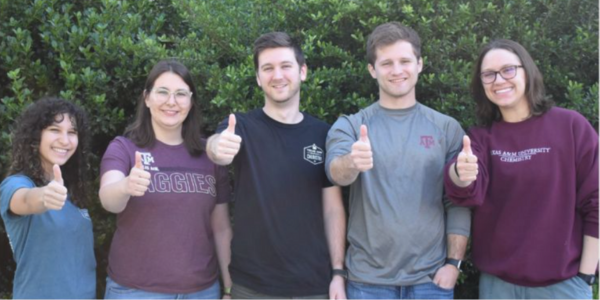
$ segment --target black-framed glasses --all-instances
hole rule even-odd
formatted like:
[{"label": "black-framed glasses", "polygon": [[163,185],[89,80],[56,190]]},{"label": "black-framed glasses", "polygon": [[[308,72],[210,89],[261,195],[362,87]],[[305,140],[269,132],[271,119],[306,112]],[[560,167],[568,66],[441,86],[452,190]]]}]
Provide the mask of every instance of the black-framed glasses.
[{"label": "black-framed glasses", "polygon": [[498,73],[501,77],[506,80],[514,78],[516,76],[518,68],[522,68],[524,66],[518,65],[514,65],[512,66],[507,66],[503,68],[499,71],[488,71],[482,72],[480,73],[480,77],[483,83],[486,84],[490,84],[496,81]]},{"label": "black-framed glasses", "polygon": [[188,101],[191,99],[192,93],[192,92],[185,90],[177,90],[173,92],[172,92],[167,89],[161,88],[157,88],[159,89],[153,89],[153,91],[157,100],[163,102],[167,101],[171,96],[172,95],[174,95],[175,100],[178,102]]}]

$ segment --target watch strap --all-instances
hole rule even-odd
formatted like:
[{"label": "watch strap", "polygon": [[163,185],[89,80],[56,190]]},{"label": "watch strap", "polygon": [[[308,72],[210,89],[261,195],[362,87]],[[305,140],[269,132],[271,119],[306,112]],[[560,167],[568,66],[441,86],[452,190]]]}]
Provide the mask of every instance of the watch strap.
[{"label": "watch strap", "polygon": [[580,272],[576,275],[585,281],[588,285],[592,285],[596,282],[596,278],[595,275],[591,274],[593,275],[584,274]]},{"label": "watch strap", "polygon": [[462,272],[461,268],[462,262],[462,260],[454,259],[450,258],[446,258],[445,264],[449,264],[454,266],[461,272]]},{"label": "watch strap", "polygon": [[338,275],[346,279],[348,278],[348,274],[347,270],[341,269],[332,269],[332,277],[336,275]]}]

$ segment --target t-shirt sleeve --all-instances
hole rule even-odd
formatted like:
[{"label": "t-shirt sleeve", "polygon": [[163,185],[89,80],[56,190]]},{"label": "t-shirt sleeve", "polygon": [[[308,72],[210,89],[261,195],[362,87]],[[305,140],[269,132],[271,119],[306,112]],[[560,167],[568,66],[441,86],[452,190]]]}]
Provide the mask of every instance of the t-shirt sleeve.
[{"label": "t-shirt sleeve", "polygon": [[577,192],[576,190],[576,205],[584,220],[584,234],[593,237],[598,238],[598,216],[599,210],[598,199],[599,179],[598,154],[599,148],[598,135],[586,119],[582,116],[578,115],[575,121],[573,130],[575,135],[576,151],[575,155]]},{"label": "t-shirt sleeve", "polygon": [[125,138],[121,137],[117,137],[110,143],[101,161],[101,167],[100,178],[107,172],[113,170],[121,171],[126,177],[133,166],[131,159],[132,155],[128,152],[133,150],[128,150],[125,144]]},{"label": "t-shirt sleeve", "polygon": [[216,169],[217,181],[217,199],[216,203],[218,204],[227,203],[231,201],[232,190],[230,180],[229,172],[226,167],[222,166],[215,165]]},{"label": "t-shirt sleeve", "polygon": [[342,116],[336,121],[327,134],[326,145],[326,158],[325,171],[330,182],[334,182],[332,178],[331,179],[330,168],[331,162],[336,158],[351,152],[352,145],[357,141],[360,129],[360,122],[356,122],[354,116],[351,117],[347,116]]},{"label": "t-shirt sleeve", "polygon": [[15,192],[20,189],[25,188],[35,188],[35,185],[33,181],[27,177],[22,175],[13,175],[5,179],[0,185],[0,214],[2,218],[6,222],[10,220],[15,220],[21,218],[22,216],[10,213],[9,209],[10,207],[10,202]]}]

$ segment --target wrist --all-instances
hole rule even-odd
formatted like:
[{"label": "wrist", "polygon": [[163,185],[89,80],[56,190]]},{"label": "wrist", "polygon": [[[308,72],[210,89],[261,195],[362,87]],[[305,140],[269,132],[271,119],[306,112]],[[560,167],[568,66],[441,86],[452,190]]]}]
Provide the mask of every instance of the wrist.
[{"label": "wrist", "polygon": [[348,278],[348,274],[347,270],[340,268],[335,268],[333,269],[332,270],[332,278],[334,278],[336,276],[340,277],[346,280]]},{"label": "wrist", "polygon": [[223,290],[223,296],[231,296],[231,289],[233,288],[229,287],[224,287]]},{"label": "wrist", "polygon": [[449,265],[453,266],[457,270],[462,273],[461,266],[463,262],[463,261],[458,259],[446,258],[445,265]]}]

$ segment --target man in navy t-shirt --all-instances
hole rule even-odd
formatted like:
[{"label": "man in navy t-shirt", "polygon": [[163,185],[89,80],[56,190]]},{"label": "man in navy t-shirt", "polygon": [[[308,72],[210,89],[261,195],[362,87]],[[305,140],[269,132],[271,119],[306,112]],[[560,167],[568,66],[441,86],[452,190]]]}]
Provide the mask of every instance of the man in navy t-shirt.
[{"label": "man in navy t-shirt", "polygon": [[307,76],[307,69],[302,52],[286,33],[272,32],[263,35],[256,40],[254,46],[254,59],[257,83],[264,90],[265,106],[243,114],[232,114],[218,126],[217,133],[208,140],[207,153],[212,161],[221,165],[233,164],[235,171],[235,221],[231,263],[229,267],[233,283],[232,298],[281,298],[292,297],[345,299],[343,263],[345,246],[345,217],[340,188],[329,182],[324,170],[326,137],[329,125],[299,110],[300,84]]}]

